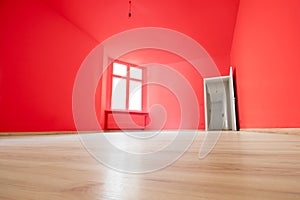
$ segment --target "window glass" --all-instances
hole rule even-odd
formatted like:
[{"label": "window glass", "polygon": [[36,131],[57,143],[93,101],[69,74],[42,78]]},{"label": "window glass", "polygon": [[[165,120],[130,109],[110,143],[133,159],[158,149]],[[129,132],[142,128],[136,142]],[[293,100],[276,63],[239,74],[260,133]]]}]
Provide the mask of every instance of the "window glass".
[{"label": "window glass", "polygon": [[113,73],[114,75],[125,76],[127,75],[127,66],[119,63],[113,63]]},{"label": "window glass", "polygon": [[130,67],[130,78],[133,78],[141,80],[142,78],[142,69],[140,68],[134,67]]},{"label": "window glass", "polygon": [[112,94],[111,109],[124,110],[126,110],[126,79],[123,78],[113,77],[112,82]]},{"label": "window glass", "polygon": [[138,110],[138,111],[142,110],[142,85],[141,81],[134,81],[132,79],[129,83],[129,110]]}]

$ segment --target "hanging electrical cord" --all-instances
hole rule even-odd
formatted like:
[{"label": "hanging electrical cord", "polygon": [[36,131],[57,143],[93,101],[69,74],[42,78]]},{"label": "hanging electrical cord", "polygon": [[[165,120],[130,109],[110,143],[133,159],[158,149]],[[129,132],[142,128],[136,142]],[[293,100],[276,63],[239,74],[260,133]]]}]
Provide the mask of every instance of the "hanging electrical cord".
[{"label": "hanging electrical cord", "polygon": [[131,17],[132,16],[131,9],[131,0],[129,2],[129,10],[128,17]]}]

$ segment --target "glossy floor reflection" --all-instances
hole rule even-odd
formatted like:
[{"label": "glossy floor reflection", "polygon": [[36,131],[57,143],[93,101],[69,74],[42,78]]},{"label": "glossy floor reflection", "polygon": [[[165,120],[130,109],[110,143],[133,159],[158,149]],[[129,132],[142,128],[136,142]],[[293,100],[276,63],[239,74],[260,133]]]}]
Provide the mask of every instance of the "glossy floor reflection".
[{"label": "glossy floor reflection", "polygon": [[[191,146],[176,162],[165,168],[152,173],[136,174],[121,173],[106,167],[101,164],[89,154],[83,146],[78,135],[19,136],[12,136],[0,137],[0,199],[15,200],[19,199],[68,200],[87,200],[106,199],[110,200],[173,199],[252,199],[300,199],[300,135],[289,135],[241,132],[223,132],[213,151],[204,159],[198,159],[199,149],[205,137],[206,132],[199,132]],[[114,141],[123,145],[124,149],[133,150],[143,148],[130,143],[125,143],[120,133],[114,132]],[[157,145],[150,142],[144,148],[150,149]],[[111,152],[106,152],[109,157]],[[115,155],[111,154],[111,160]],[[125,160],[124,165],[128,164]]]}]

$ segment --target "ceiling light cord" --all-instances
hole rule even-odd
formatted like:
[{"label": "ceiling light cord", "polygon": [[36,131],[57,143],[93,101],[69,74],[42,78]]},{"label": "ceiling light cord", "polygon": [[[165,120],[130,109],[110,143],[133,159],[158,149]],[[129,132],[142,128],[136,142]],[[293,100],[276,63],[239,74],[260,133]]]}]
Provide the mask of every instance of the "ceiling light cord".
[{"label": "ceiling light cord", "polygon": [[132,16],[131,9],[131,0],[129,0],[129,10],[128,17],[131,17]]}]

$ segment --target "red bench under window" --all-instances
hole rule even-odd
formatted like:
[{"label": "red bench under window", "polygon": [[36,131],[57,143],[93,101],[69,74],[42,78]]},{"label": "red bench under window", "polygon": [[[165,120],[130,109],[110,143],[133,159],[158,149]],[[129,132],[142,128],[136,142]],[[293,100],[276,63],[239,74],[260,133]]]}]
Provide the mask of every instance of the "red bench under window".
[{"label": "red bench under window", "polygon": [[106,110],[105,113],[105,130],[144,130],[149,120],[149,113],[145,112],[133,111],[124,111]]}]

